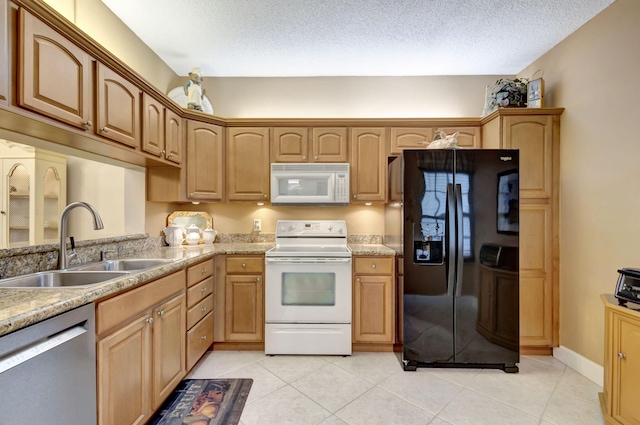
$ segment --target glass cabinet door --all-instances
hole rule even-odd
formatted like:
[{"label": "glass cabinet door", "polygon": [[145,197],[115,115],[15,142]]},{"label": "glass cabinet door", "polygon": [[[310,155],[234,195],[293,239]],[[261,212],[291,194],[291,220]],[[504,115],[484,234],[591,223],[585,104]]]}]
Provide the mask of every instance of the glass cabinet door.
[{"label": "glass cabinet door", "polygon": [[58,237],[58,218],[61,212],[61,204],[60,200],[61,188],[61,179],[58,170],[53,167],[48,167],[44,175],[43,182],[43,231],[44,243],[53,243]]},{"label": "glass cabinet door", "polygon": [[21,164],[17,164],[10,169],[8,176],[8,206],[7,210],[8,228],[8,245],[10,248],[24,246],[28,245],[30,241],[30,219],[31,207],[30,184],[30,175],[26,167]]}]

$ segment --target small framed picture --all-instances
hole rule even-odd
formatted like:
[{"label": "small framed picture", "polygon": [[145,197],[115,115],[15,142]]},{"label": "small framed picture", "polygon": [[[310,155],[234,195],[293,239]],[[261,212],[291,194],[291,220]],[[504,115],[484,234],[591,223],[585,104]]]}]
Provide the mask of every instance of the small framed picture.
[{"label": "small framed picture", "polygon": [[544,105],[544,79],[540,78],[529,82],[527,86],[527,107],[532,108],[542,108]]}]

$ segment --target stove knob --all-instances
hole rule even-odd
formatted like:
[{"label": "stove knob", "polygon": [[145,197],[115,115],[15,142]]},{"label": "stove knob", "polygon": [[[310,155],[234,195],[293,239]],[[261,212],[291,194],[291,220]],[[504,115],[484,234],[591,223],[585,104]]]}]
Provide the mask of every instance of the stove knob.
[{"label": "stove knob", "polygon": [[329,225],[328,227],[328,231],[331,232],[333,230],[333,226]]},{"label": "stove knob", "polygon": [[291,224],[293,225],[289,225],[288,229],[289,231],[293,231],[295,229],[295,225]]},{"label": "stove knob", "polygon": [[343,233],[344,229],[343,228],[339,228],[338,232],[341,234]]}]

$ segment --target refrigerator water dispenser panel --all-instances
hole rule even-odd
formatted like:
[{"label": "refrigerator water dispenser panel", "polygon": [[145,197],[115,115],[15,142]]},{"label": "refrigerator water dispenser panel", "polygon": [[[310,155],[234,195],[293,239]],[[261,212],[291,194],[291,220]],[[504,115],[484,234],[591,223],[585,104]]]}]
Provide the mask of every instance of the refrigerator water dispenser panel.
[{"label": "refrigerator water dispenser panel", "polygon": [[427,241],[414,241],[414,263],[419,264],[443,264],[443,257],[442,240],[429,240]]}]

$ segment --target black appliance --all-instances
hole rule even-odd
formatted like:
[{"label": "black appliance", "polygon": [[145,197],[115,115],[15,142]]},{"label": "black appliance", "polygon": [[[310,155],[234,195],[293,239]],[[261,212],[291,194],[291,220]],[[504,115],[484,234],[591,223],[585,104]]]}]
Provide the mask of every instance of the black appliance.
[{"label": "black appliance", "polygon": [[624,268],[619,270],[618,269],[619,275],[615,292],[615,296],[618,300],[619,305],[625,306],[627,302],[631,302],[640,304],[640,269],[634,268]]},{"label": "black appliance", "polygon": [[404,259],[403,325],[403,370],[414,370],[418,367],[466,367],[497,368],[509,372],[517,372],[519,359],[519,290],[518,286],[519,206],[519,154],[518,150],[464,149],[408,150],[389,164],[389,202],[385,209],[385,243],[395,248]]}]

